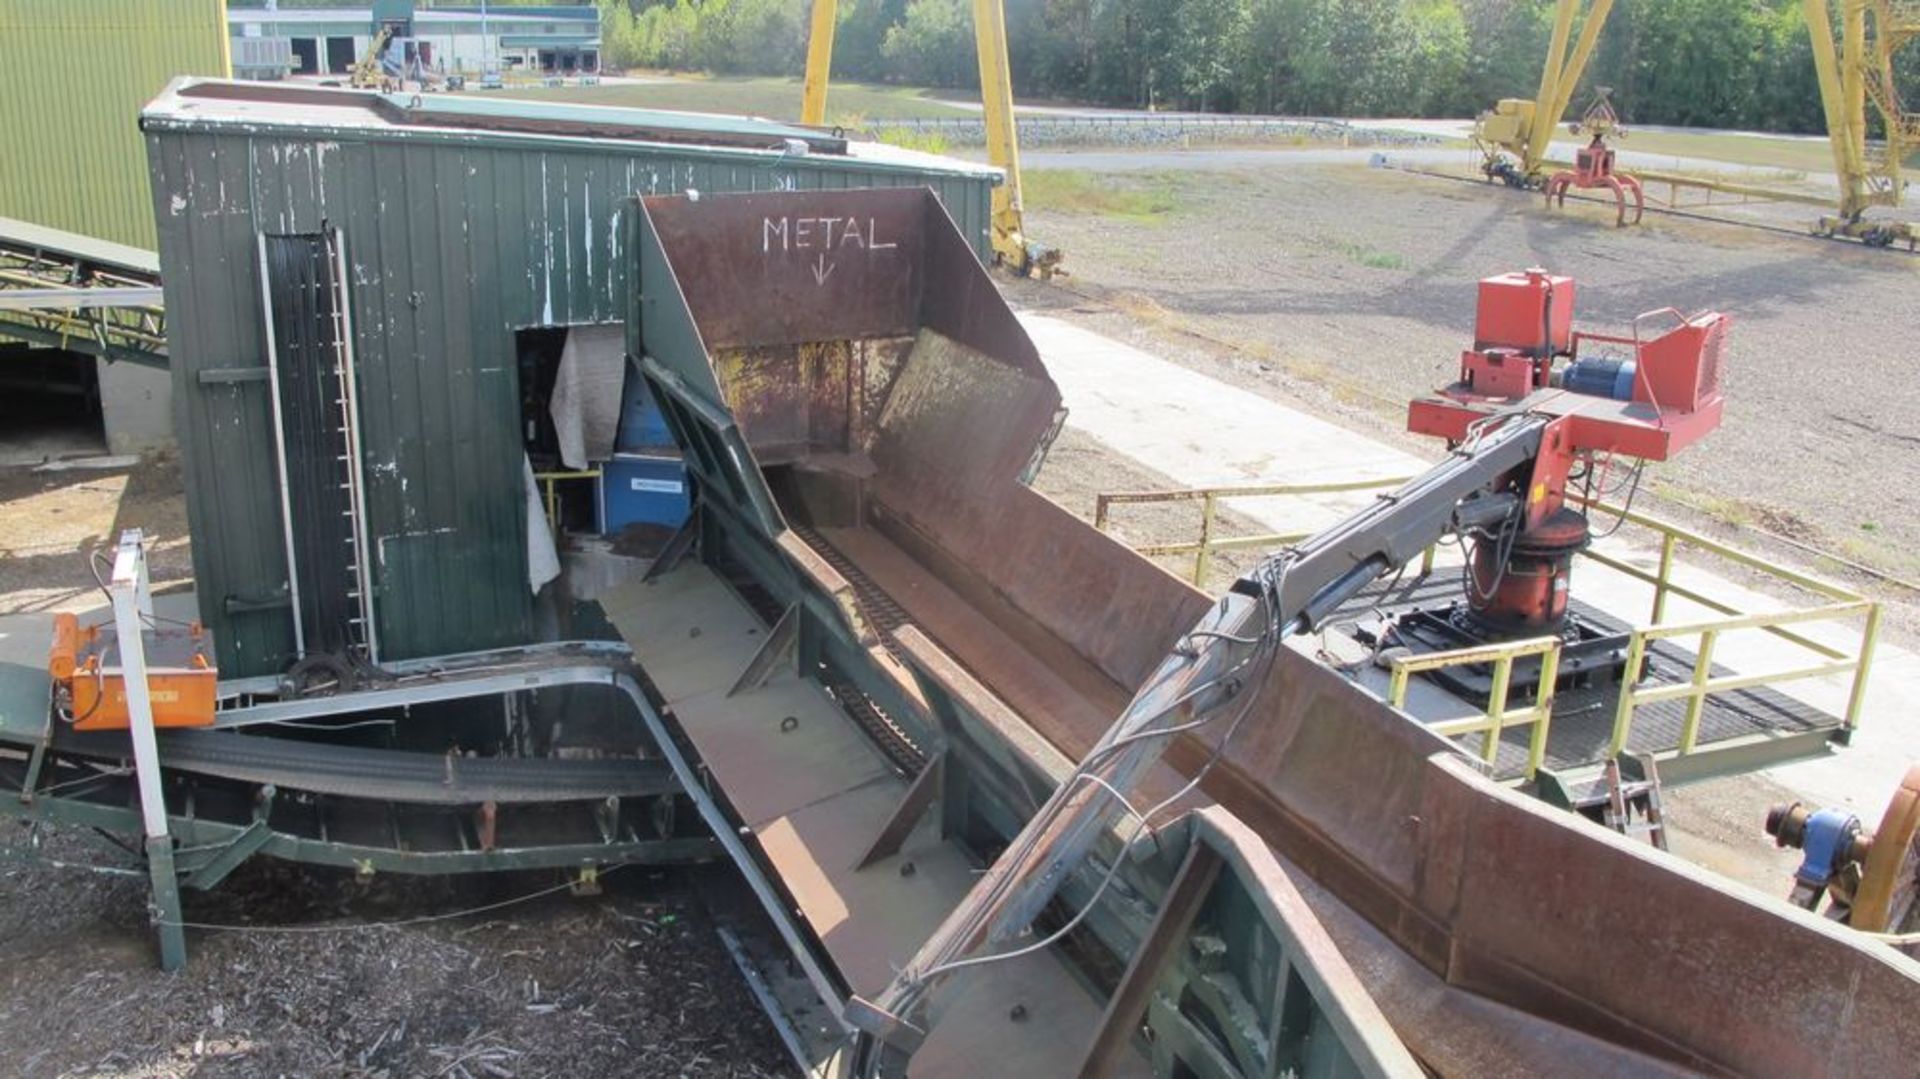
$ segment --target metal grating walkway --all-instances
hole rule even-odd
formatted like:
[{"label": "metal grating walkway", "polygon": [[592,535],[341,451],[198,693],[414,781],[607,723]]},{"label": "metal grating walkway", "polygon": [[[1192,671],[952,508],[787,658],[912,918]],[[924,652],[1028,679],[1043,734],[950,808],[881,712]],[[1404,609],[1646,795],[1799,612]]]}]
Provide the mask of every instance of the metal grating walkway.
[{"label": "metal grating walkway", "polygon": [[[1757,739],[1800,739],[1841,730],[1843,719],[1765,686],[1708,695],[1702,714],[1695,754]],[[1555,701],[1544,766],[1556,772],[1573,771],[1603,762],[1611,739],[1619,692],[1617,682],[1601,679],[1596,685],[1560,691]],[[1376,611],[1391,616],[1415,609],[1443,609],[1461,594],[1457,575],[1443,568],[1427,577],[1369,589],[1339,609],[1330,620],[1336,632],[1352,638],[1357,625]],[[1636,711],[1626,747],[1630,753],[1667,753],[1679,748],[1686,711],[1684,699],[1642,704]],[[1650,683],[1678,684],[1690,681],[1696,654],[1672,641],[1657,641],[1649,648],[1646,669]],[[1494,768],[1498,779],[1515,779],[1524,774],[1530,731],[1525,726],[1505,731]],[[1575,599],[1571,609],[1590,624],[1609,632],[1627,632],[1629,625]],[[1472,734],[1457,740],[1470,754],[1480,755],[1484,735]],[[1715,663],[1715,675],[1735,673]]]}]

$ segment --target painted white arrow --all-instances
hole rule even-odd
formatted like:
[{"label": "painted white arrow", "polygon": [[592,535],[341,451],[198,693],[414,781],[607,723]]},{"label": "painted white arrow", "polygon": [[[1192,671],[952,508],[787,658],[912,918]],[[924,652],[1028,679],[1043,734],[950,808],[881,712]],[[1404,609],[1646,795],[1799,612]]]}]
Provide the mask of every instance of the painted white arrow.
[{"label": "painted white arrow", "polygon": [[830,277],[835,268],[834,264],[828,261],[824,252],[818,256],[812,270],[817,286],[824,285],[825,280]]}]

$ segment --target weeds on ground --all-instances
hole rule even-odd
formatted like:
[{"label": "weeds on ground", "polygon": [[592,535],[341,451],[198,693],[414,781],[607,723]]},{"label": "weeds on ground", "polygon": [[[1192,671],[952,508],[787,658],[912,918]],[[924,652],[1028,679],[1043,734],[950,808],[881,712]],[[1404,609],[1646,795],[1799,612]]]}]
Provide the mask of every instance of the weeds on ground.
[{"label": "weeds on ground", "polygon": [[1362,266],[1375,269],[1399,270],[1407,268],[1408,262],[1405,257],[1397,253],[1379,250],[1366,245],[1348,241],[1337,241],[1330,245],[1333,251]]},{"label": "weeds on ground", "polygon": [[1178,210],[1177,184],[1173,178],[1164,174],[1130,175],[1104,175],[1081,169],[1038,169],[1026,171],[1022,178],[1023,199],[1028,210],[1082,214],[1119,218],[1141,224],[1161,223]]},{"label": "weeds on ground", "polygon": [[895,127],[883,127],[872,131],[873,137],[879,142],[905,149],[939,155],[948,153],[950,145],[946,136],[936,131],[926,131]]},{"label": "weeds on ground", "polygon": [[1741,499],[1693,491],[1665,481],[1655,480],[1652,485],[1653,492],[1662,499],[1693,510],[1726,525],[1738,528],[1755,524],[1757,515],[1753,506]]}]

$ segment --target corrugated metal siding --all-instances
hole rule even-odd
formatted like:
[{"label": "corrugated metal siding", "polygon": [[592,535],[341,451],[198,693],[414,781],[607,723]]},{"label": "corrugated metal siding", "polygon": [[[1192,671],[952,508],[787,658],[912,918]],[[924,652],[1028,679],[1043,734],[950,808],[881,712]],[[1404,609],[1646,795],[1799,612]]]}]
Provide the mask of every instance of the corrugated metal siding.
[{"label": "corrugated metal siding", "polygon": [[214,629],[223,677],[275,673],[291,658],[292,634],[286,608],[242,611],[283,591],[286,579],[267,383],[219,373],[266,363],[254,233],[316,231],[325,222],[344,233],[360,393],[375,601],[384,658],[399,659],[523,643],[531,638],[514,330],[527,326],[624,322],[627,306],[626,207],[633,194],[918,185],[934,187],[983,258],[988,249],[989,180],[974,174],[918,174],[827,159],[748,163],[698,151],[580,142],[529,147],[506,140],[435,141],[403,136],[361,142],[253,131],[165,130],[148,133],[175,386],[176,425],[183,454],[202,618]]},{"label": "corrugated metal siding", "polygon": [[0,3],[0,195],[0,215],[151,250],[156,243],[137,113],[176,75],[227,75],[227,30],[224,0],[5,0]]}]

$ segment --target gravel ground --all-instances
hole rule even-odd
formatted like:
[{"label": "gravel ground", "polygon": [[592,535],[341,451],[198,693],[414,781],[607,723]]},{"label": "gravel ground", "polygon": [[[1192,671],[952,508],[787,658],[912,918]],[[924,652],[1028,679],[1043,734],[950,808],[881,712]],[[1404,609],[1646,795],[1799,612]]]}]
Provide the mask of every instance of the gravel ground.
[{"label": "gravel ground", "polygon": [[[363,884],[351,875],[257,859],[210,894],[186,893],[186,921],[294,929],[189,933],[190,964],[175,976],[156,970],[144,918],[145,876],[114,877],[38,862],[10,865],[0,881],[0,1074],[33,1077],[443,1076],[464,1079],[552,1076],[753,1077],[793,1074],[778,1041],[719,943],[698,894],[723,883],[704,870],[652,871],[635,867],[602,876],[603,895],[578,899],[561,890],[521,904],[510,900],[555,887],[554,874],[522,874],[488,878],[378,878]],[[48,830],[43,854],[85,864],[108,862],[115,851],[74,831]],[[431,917],[509,901],[485,913],[387,928],[372,924]],[[17,844],[22,827],[9,821],[3,839]]]},{"label": "gravel ground", "polygon": [[1757,528],[1814,544],[1894,573],[1920,580],[1920,526],[1914,480],[1920,472],[1920,383],[1909,369],[1920,320],[1920,258],[1709,223],[1651,217],[1639,228],[1615,230],[1596,206],[1549,212],[1537,199],[1486,187],[1360,167],[1288,165],[1292,155],[1276,154],[1269,170],[1106,176],[1113,184],[1174,185],[1174,210],[1150,219],[1117,219],[1059,209],[1029,212],[1029,233],[1066,251],[1071,277],[1060,286],[1020,283],[1013,295],[1029,307],[1061,308],[1104,332],[1147,341],[1171,358],[1257,391],[1287,396],[1377,436],[1398,432],[1406,400],[1452,379],[1461,347],[1469,346],[1477,278],[1537,264],[1574,275],[1580,288],[1577,325],[1603,331],[1624,331],[1635,314],[1668,306],[1726,310],[1736,319],[1728,349],[1726,423],[1708,441],[1648,471],[1650,493],[1750,533]]}]

